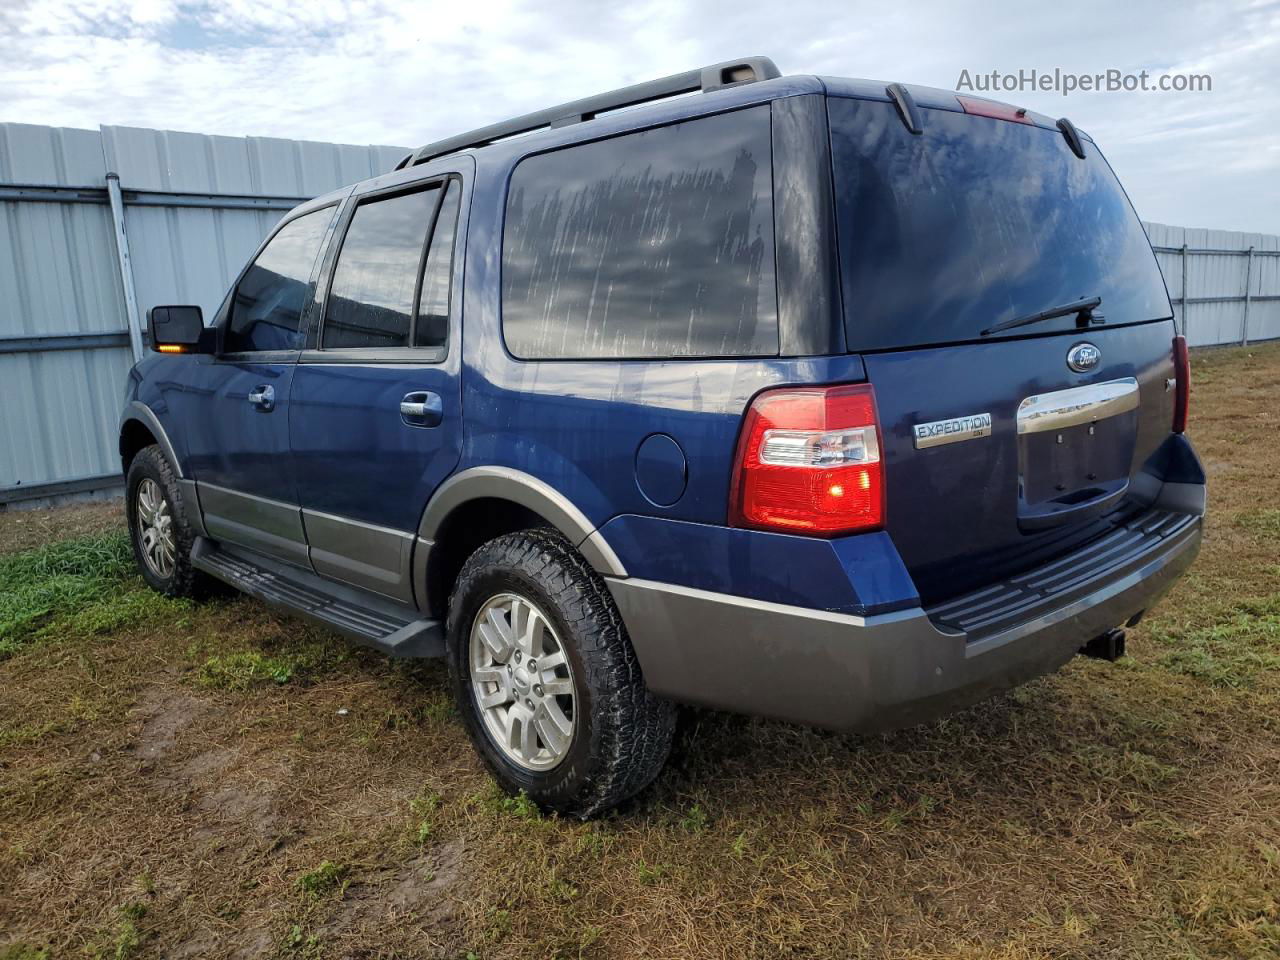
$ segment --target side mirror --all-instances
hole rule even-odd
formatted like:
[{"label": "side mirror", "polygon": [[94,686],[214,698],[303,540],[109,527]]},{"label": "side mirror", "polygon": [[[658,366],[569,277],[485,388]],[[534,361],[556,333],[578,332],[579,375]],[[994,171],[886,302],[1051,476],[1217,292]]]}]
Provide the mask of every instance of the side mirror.
[{"label": "side mirror", "polygon": [[162,353],[196,353],[211,354],[215,352],[216,331],[204,327],[201,307],[197,306],[156,306],[147,312],[152,349]]}]

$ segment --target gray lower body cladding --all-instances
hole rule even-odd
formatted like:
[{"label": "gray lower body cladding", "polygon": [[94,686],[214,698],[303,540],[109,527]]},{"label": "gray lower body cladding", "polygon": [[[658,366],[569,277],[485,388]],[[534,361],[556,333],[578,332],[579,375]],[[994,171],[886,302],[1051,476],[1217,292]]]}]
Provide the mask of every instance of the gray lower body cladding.
[{"label": "gray lower body cladding", "polygon": [[626,624],[651,691],[677,701],[841,730],[876,731],[915,725],[972,704],[1061,667],[1091,639],[1149,609],[1196,558],[1202,535],[1202,520],[1197,516],[1121,569],[1081,585],[1069,596],[1057,597],[1016,624],[978,638],[936,622],[921,608],[865,618],[768,603],[633,578],[607,580]]}]

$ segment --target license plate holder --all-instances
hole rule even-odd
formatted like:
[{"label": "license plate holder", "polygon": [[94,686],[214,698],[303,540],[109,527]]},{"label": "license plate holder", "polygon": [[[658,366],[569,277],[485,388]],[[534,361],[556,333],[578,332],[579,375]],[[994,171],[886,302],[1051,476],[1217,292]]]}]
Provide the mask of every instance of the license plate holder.
[{"label": "license plate holder", "polygon": [[1137,433],[1138,393],[1136,379],[1128,378],[1032,396],[1022,401],[1018,411],[1019,498],[1018,526],[1030,531],[1062,523],[1085,514],[1101,512],[1120,499],[1127,489]]}]

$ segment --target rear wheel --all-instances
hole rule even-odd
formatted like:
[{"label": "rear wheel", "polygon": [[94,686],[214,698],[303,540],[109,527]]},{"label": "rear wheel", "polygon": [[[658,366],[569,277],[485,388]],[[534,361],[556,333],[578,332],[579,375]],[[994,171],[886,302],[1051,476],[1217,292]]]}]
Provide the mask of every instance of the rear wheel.
[{"label": "rear wheel", "polygon": [[675,723],[675,706],[648,693],[623,623],[602,580],[564,538],[548,530],[528,530],[491,540],[467,559],[450,600],[448,640],[451,677],[461,714],[475,745],[501,786],[509,792],[523,791],[544,808],[584,817],[609,809],[644,789],[659,774],[669,752]]},{"label": "rear wheel", "polygon": [[208,580],[190,564],[190,552],[196,536],[187,519],[186,508],[174,471],[158,445],[151,445],[138,452],[129,466],[126,483],[126,514],[135,558],[142,576],[154,589],[171,596],[191,596],[204,591]]}]

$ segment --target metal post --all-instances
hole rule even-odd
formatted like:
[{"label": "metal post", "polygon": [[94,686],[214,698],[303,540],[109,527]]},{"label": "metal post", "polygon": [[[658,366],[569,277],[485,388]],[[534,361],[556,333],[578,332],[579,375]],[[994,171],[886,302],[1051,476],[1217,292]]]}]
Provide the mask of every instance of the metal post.
[{"label": "metal post", "polygon": [[1248,325],[1251,296],[1251,282],[1252,266],[1254,258],[1254,246],[1251,245],[1248,250],[1248,258],[1246,262],[1246,270],[1244,288],[1244,304],[1242,324],[1241,346],[1247,346],[1249,329]]},{"label": "metal post", "polygon": [[125,227],[123,200],[118,173],[106,173],[106,182],[114,227],[119,269],[122,283],[130,343],[135,363],[143,358],[141,321],[138,309],[131,261]]},{"label": "metal post", "polygon": [[1184,242],[1181,249],[1181,331],[1184,338],[1187,334],[1188,319],[1187,314],[1188,292],[1187,288],[1188,266],[1188,245]]}]

